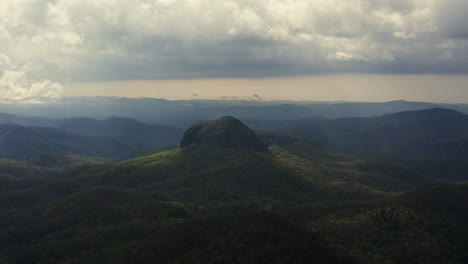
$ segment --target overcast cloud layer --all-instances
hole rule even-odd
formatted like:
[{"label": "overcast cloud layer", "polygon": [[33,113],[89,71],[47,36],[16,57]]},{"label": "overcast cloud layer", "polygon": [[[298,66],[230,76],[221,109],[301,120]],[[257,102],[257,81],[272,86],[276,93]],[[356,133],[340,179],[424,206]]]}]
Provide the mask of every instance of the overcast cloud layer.
[{"label": "overcast cloud layer", "polygon": [[0,91],[2,101],[42,100],[58,98],[62,90],[60,83],[71,81],[100,81],[134,79],[208,78],[218,77],[257,77],[287,75],[335,73],[418,73],[451,74],[468,72],[468,23],[464,13],[468,8],[468,0],[231,0],[1,0],[0,5]]}]

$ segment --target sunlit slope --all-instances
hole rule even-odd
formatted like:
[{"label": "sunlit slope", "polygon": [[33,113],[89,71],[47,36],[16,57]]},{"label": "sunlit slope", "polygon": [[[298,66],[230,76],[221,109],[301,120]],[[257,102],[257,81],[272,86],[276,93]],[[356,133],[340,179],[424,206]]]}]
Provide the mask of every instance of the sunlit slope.
[{"label": "sunlit slope", "polygon": [[464,162],[453,162],[450,168],[444,173],[438,173],[426,170],[424,164],[431,164],[435,160],[411,160],[373,159],[355,158],[326,152],[314,143],[306,140],[271,134],[260,133],[260,138],[268,144],[268,151],[259,151],[246,147],[217,147],[200,144],[193,144],[180,149],[139,158],[116,164],[89,165],[70,171],[61,177],[89,185],[105,185],[136,188],[143,190],[149,190],[184,201],[196,201],[210,204],[225,201],[249,201],[282,200],[297,201],[363,199],[384,196],[441,180],[447,175],[458,176],[457,180],[467,178]]},{"label": "sunlit slope", "polygon": [[[0,175],[0,231],[0,262],[9,263],[138,263],[150,262],[167,263],[187,263],[195,259],[202,263],[258,263],[261,259],[275,263],[432,263],[462,263],[466,258],[466,187],[441,184],[418,191],[412,189],[439,181],[462,181],[467,179],[466,161],[450,159],[404,159],[358,158],[328,152],[309,140],[254,131],[232,118],[210,121],[210,129],[201,128],[202,134],[191,134],[182,148],[112,164],[89,164],[48,175],[47,168],[34,166],[26,162],[4,163],[12,173]],[[221,128],[229,127],[227,135]],[[256,148],[263,143],[267,148]],[[37,172],[43,173],[38,177],[33,175]]]}]

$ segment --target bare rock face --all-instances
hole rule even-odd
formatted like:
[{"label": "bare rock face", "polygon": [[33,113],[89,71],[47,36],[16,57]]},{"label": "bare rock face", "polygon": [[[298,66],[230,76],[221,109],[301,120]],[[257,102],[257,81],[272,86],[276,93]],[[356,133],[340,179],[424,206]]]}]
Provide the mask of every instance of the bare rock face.
[{"label": "bare rock face", "polygon": [[200,123],[186,130],[180,144],[181,148],[195,144],[204,144],[212,147],[219,148],[247,147],[259,151],[268,151],[267,145],[257,136],[255,132],[239,120],[230,116],[226,116],[215,120]]}]

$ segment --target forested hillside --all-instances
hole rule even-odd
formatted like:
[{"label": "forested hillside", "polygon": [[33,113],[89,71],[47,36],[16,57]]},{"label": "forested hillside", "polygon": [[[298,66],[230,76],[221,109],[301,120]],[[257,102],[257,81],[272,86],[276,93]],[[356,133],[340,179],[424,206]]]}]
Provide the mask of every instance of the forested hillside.
[{"label": "forested hillside", "polygon": [[0,225],[0,260],[4,263],[265,263],[464,263],[467,259],[468,187],[459,183],[468,180],[467,162],[449,158],[361,158],[328,152],[312,141],[267,133],[255,132],[233,117],[224,118],[199,124],[185,133],[181,148],[112,164],[98,163],[70,167],[48,167],[39,163],[3,161],[1,169],[8,172],[0,175]]}]

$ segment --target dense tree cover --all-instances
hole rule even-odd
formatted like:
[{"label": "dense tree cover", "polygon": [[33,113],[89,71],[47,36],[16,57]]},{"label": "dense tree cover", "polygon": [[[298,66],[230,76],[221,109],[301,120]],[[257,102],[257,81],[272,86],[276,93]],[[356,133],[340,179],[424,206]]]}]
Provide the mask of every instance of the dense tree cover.
[{"label": "dense tree cover", "polygon": [[37,178],[49,175],[55,172],[54,168],[37,166],[33,164],[23,161],[19,161],[8,159],[0,159],[0,174],[6,174],[22,178],[35,177]]},{"label": "dense tree cover", "polygon": [[0,248],[5,248],[0,253],[5,263],[218,263],[457,263],[466,263],[468,224],[467,210],[468,186],[437,185],[403,195],[364,202],[309,202],[305,203],[279,202],[267,202],[224,203],[208,210],[196,204],[184,204],[156,194],[138,192],[119,188],[96,188],[82,192],[27,210],[4,211],[1,216],[2,230],[0,234]]},{"label": "dense tree cover", "polygon": [[466,263],[468,248],[468,186],[436,183],[442,181],[466,181],[468,174],[465,161],[452,159],[405,159],[361,158],[329,153],[310,141],[259,132],[259,137],[270,146],[268,151],[259,151],[248,146],[219,147],[202,144],[193,144],[184,148],[150,155],[114,164],[88,164],[69,169],[40,167],[46,165],[69,164],[58,157],[56,162],[48,163],[52,155],[32,160],[35,165],[25,162],[3,161],[8,171],[0,174],[0,263],[279,263]]}]

